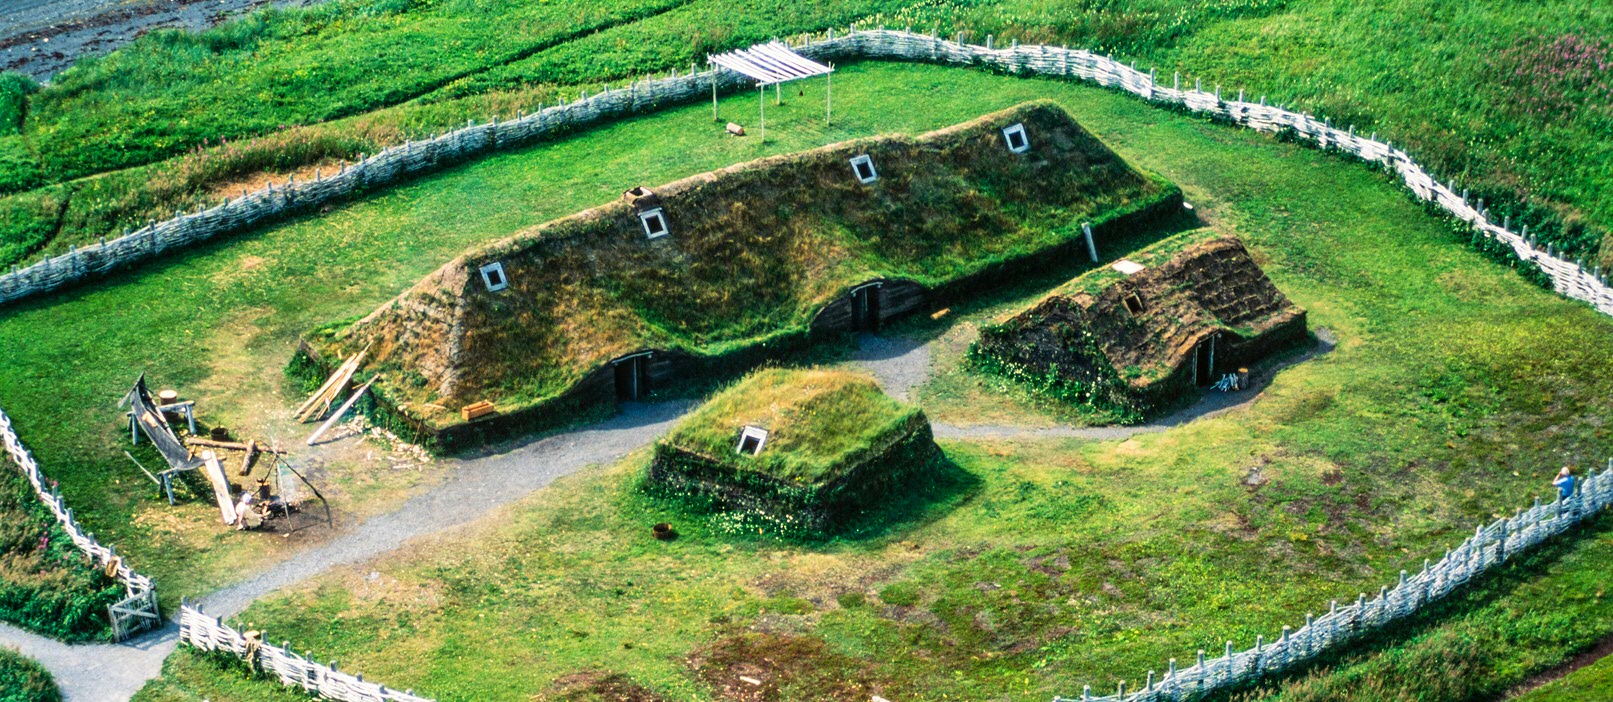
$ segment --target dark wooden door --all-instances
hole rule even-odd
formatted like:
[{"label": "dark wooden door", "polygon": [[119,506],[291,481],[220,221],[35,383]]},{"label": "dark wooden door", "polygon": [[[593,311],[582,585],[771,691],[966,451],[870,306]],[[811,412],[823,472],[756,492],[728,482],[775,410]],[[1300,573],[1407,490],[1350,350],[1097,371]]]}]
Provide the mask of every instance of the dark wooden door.
[{"label": "dark wooden door", "polygon": [[880,324],[880,285],[869,285],[857,289],[853,293],[853,327],[855,331],[878,331]]},{"label": "dark wooden door", "polygon": [[619,400],[632,401],[642,399],[650,392],[649,355],[639,355],[617,361],[614,365],[616,394]]},{"label": "dark wooden door", "polygon": [[1198,343],[1195,352],[1195,383],[1201,386],[1208,385],[1214,382],[1214,354],[1215,336],[1211,336]]}]

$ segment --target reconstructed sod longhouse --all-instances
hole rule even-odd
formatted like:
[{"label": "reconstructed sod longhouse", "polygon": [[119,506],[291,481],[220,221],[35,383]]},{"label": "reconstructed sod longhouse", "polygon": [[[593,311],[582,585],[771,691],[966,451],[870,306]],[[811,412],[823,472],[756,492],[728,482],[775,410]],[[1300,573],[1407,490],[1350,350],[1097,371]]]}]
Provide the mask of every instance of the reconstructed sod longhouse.
[{"label": "reconstructed sod longhouse", "polygon": [[488,435],[529,429],[571,416],[582,407],[638,397],[684,379],[736,372],[811,338],[812,332],[860,329],[1074,251],[1087,221],[1101,239],[1179,209],[1180,193],[1171,183],[1130,166],[1054,104],[1030,103],[922,136],[880,136],[759,160],[661,185],[631,188],[621,199],[468,251],[355,324],[318,330],[306,337],[308,355],[323,368],[366,347],[371,351],[363,374],[386,373],[376,387],[381,406],[446,445],[472,443]]},{"label": "reconstructed sod longhouse", "polygon": [[1115,265],[1082,275],[1023,311],[983,329],[974,351],[990,365],[1062,396],[1135,411],[1137,418],[1276,350],[1306,338],[1306,311],[1290,302],[1253,259],[1240,240],[1200,230],[1168,239]]},{"label": "reconstructed sod longhouse", "polygon": [[764,514],[787,528],[831,531],[913,479],[922,481],[941,456],[923,411],[887,397],[871,378],[843,371],[764,369],[714,396],[657,443],[650,471],[651,484],[660,491],[712,500],[720,507]]}]

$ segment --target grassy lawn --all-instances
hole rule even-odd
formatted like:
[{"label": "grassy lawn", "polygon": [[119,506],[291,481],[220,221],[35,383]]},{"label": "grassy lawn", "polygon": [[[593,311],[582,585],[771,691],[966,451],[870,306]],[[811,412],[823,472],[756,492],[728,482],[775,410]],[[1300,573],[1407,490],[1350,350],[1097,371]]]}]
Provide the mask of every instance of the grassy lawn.
[{"label": "grassy lawn", "polygon": [[[312,7],[258,12],[203,32],[154,32],[107,56],[87,59],[56,77],[50,85],[26,97],[25,118],[9,119],[0,111],[0,129],[21,133],[25,141],[12,147],[19,165],[0,171],[0,193],[167,158],[200,145],[348,116],[403,102],[439,90],[486,82],[483,72],[542,56],[545,66],[566,65],[583,80],[555,81],[526,68],[520,76],[532,82],[573,84],[620,77],[645,68],[689,63],[695,51],[765,39],[770,33],[845,24],[865,12],[898,7],[897,2],[842,1],[805,6],[773,0],[755,0],[737,5],[706,0],[630,0],[626,2],[394,2],[387,0],[341,0]],[[600,61],[588,51],[566,50],[570,44],[616,27],[644,24],[655,40],[637,45],[660,47],[660,61]],[[0,104],[16,104],[16,90],[0,87]],[[492,76],[495,86],[510,81]]]},{"label": "grassy lawn", "polygon": [[[315,529],[290,539],[264,538],[218,529],[216,509],[204,498],[171,509],[123,454],[127,430],[115,404],[140,372],[149,372],[153,384],[198,399],[204,420],[229,427],[238,435],[292,441],[308,433],[284,417],[300,400],[282,373],[301,333],[334,320],[358,318],[470,246],[506,237],[520,229],[615,199],[629,186],[663,182],[764,156],[893,131],[911,134],[943,127],[1039,97],[1054,84],[999,80],[985,75],[938,68],[900,69],[871,64],[846,68],[835,89],[837,112],[833,126],[823,125],[821,85],[769,113],[769,142],[727,139],[702,105],[610,125],[573,139],[477,161],[321,214],[200,247],[97,284],[0,310],[0,402],[49,475],[58,480],[82,523],[158,580],[164,602],[205,592],[283,557],[324,532]],[[409,491],[440,477],[440,466],[401,468],[357,450],[334,455],[304,450],[317,479],[348,521],[397,502]],[[749,122],[754,102],[742,95],[723,104],[723,118]],[[948,91],[978,85],[1000,85],[981,99],[958,102]],[[891,105],[913,106],[913,111],[893,112]]]},{"label": "grassy lawn", "polygon": [[[946,494],[870,536],[806,545],[746,534],[641,493],[646,450],[615,466],[576,475],[474,528],[416,547],[408,556],[341,571],[248,609],[241,619],[374,678],[444,699],[528,699],[563,677],[570,683],[618,673],[670,700],[759,695],[764,699],[1037,699],[1107,687],[1229,639],[1243,646],[1337,600],[1375,589],[1470,533],[1473,524],[1526,503],[1562,464],[1599,465],[1605,457],[1612,324],[1581,305],[1555,298],[1469,250],[1458,235],[1366,168],[1318,152],[1151,108],[1113,93],[1056,83],[901,65],[861,65],[846,71],[849,118],[835,129],[920,130],[1037,96],[1057,101],[1127,158],[1178,183],[1213,226],[1240,235],[1280,289],[1341,340],[1333,352],[1285,370],[1252,406],[1220,417],[1118,442],[1067,440],[942,442],[964,477]],[[633,134],[692,139],[677,125],[704,123],[700,107],[613,126],[590,137],[485,162],[228,247],[236,255],[266,238],[288,245],[334,227],[350,233],[342,261],[353,276],[368,242],[358,228],[407,198],[448,198],[461,208],[512,184],[488,175],[521,162],[531,169],[583,146],[607,163],[619,154],[638,169],[604,169],[592,196],[602,199],[633,183],[662,148]],[[1059,282],[1051,279],[957,308],[940,323],[907,327],[915,335],[940,336],[1035,298]],[[1584,590],[1605,566],[1605,556],[1542,561],[1537,567],[1561,573],[1564,602],[1599,601]],[[1513,681],[1584,642],[1567,636],[1520,643]],[[193,690],[214,680],[186,654],[152,690]],[[435,216],[408,219],[411,241],[432,236],[455,209],[436,199]],[[1606,617],[1580,619],[1573,636],[1599,638],[1611,630]],[[672,543],[651,540],[648,526],[671,520],[683,536]],[[776,128],[783,138],[822,137],[799,119]],[[258,699],[268,688],[250,688],[210,699]],[[716,147],[685,151],[693,159],[722,158]],[[741,674],[763,680],[760,691],[736,680]],[[1013,422],[1025,414],[1005,407],[999,418]],[[546,203],[568,192],[551,184]]]},{"label": "grassy lawn", "polygon": [[1292,675],[1216,698],[1228,702],[1328,702],[1340,700],[1367,700],[1387,702],[1459,702],[1506,699],[1527,702],[1608,699],[1610,667],[1606,659],[1518,697],[1507,696],[1532,674],[1566,663],[1571,655],[1607,638],[1613,603],[1606,595],[1605,573],[1613,566],[1613,519],[1607,517],[1482,579],[1427,612]]},{"label": "grassy lawn", "polygon": [[8,649],[0,648],[0,702],[60,702],[61,695],[54,681],[48,672],[36,662]]},{"label": "grassy lawn", "polygon": [[1573,672],[1562,678],[1516,698],[1517,702],[1575,702],[1581,700],[1604,699],[1613,698],[1613,658],[1604,658],[1597,662]]}]

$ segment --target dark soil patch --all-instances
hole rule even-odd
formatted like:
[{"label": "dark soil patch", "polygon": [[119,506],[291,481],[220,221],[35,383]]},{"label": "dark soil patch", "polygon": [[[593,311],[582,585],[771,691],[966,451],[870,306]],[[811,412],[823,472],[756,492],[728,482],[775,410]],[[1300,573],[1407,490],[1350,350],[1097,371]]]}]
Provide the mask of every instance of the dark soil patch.
[{"label": "dark soil patch", "polygon": [[664,702],[665,698],[640,685],[625,674],[606,671],[586,671],[565,676],[555,680],[548,691],[539,695],[538,699],[547,702]]},{"label": "dark soil patch", "polygon": [[712,688],[719,699],[740,702],[770,702],[789,699],[832,700],[847,702],[865,702],[876,694],[887,696],[884,685],[874,677],[871,664],[830,651],[821,640],[802,636],[744,633],[726,637],[698,650],[688,658],[688,664],[700,679]]}]

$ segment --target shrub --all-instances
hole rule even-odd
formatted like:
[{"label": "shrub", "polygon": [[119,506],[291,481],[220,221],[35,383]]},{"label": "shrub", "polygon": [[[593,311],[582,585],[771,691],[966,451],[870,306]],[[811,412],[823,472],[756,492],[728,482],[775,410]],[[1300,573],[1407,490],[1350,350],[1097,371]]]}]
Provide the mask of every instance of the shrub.
[{"label": "shrub", "polygon": [[51,675],[40,664],[8,649],[0,648],[0,702],[60,702],[62,697]]}]

